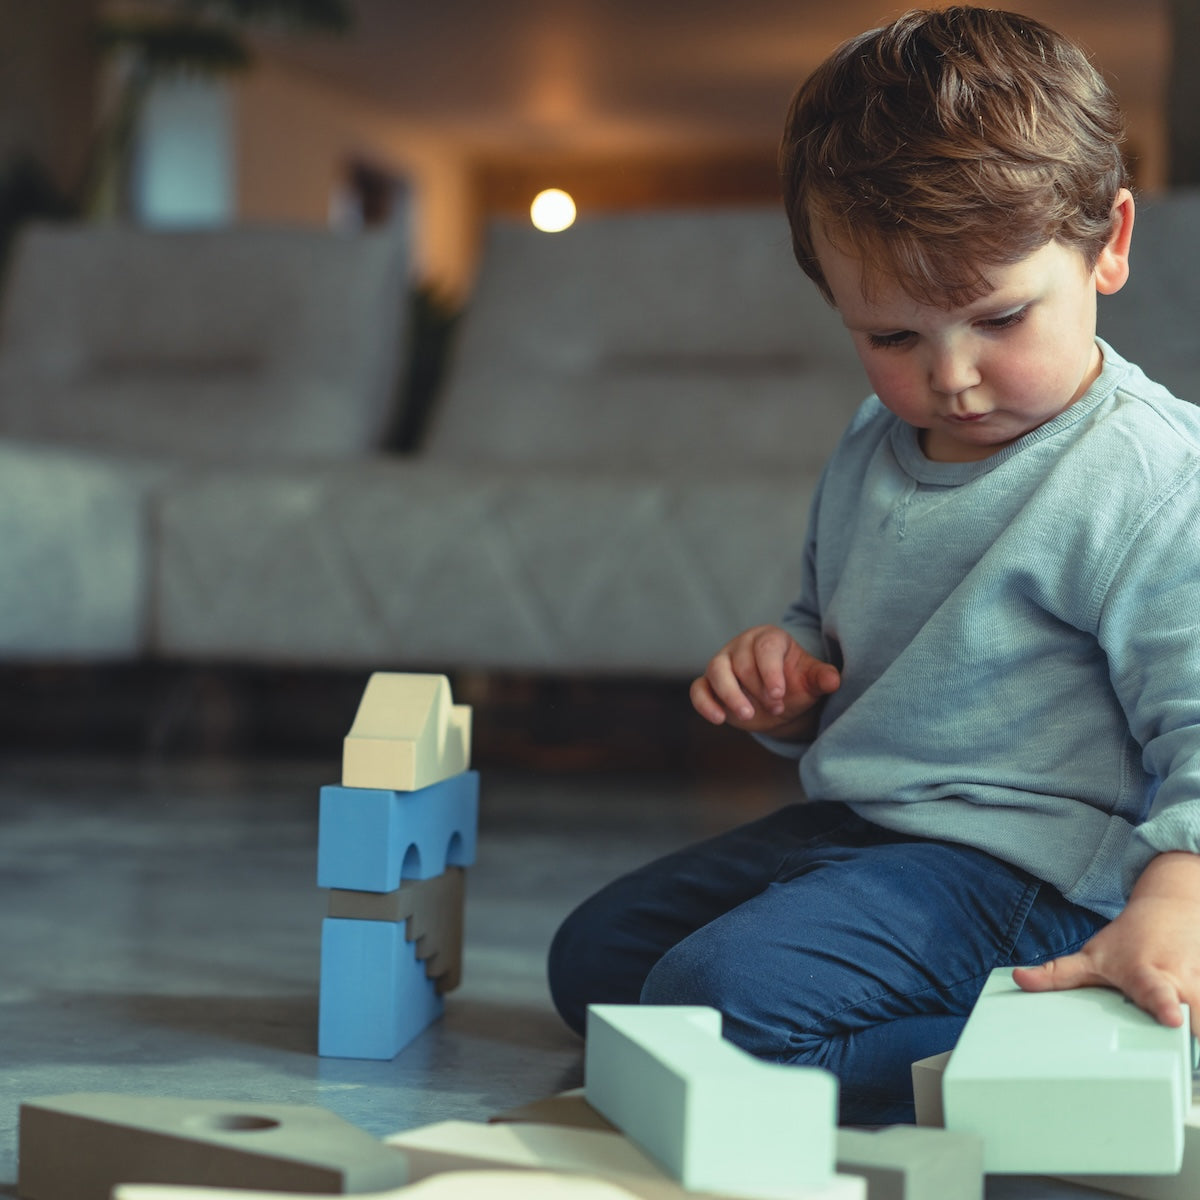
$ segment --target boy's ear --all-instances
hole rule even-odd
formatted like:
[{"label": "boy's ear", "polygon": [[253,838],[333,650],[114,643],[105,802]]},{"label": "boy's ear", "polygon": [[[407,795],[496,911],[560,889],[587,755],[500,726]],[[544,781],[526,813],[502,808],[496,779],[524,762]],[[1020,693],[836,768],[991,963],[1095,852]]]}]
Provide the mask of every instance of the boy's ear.
[{"label": "boy's ear", "polygon": [[1112,231],[1109,239],[1098,257],[1093,275],[1097,291],[1105,296],[1120,290],[1129,277],[1129,255],[1134,222],[1134,199],[1129,189],[1121,188],[1112,208]]}]

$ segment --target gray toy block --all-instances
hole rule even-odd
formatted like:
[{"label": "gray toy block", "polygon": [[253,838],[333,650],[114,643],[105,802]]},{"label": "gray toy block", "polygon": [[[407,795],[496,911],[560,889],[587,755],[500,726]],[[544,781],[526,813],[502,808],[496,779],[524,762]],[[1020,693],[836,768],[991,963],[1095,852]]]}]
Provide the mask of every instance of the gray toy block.
[{"label": "gray toy block", "polygon": [[985,1170],[990,1173],[1072,1173],[1171,1174],[1179,1171],[1183,1153],[1183,1124],[1191,1102],[1191,1041],[1186,1012],[1182,1029],[1164,1027],[1113,989],[1091,988],[1039,993],[1024,993],[1013,980],[1011,969],[994,970],[968,1020],[942,1079],[946,1129],[980,1135],[985,1142]]},{"label": "gray toy block", "polygon": [[721,1014],[712,1008],[680,1006],[592,1005],[588,1010],[584,1091],[589,1103],[689,1189],[731,1193],[745,1197],[784,1198],[793,1196],[801,1189],[833,1184],[837,1080],[824,1070],[762,1062],[721,1037]]},{"label": "gray toy block", "polygon": [[867,1182],[867,1200],[983,1200],[983,1141],[972,1135],[908,1126],[898,1126],[876,1132],[840,1129],[837,1136],[837,1169],[839,1173],[862,1176]]},{"label": "gray toy block", "polygon": [[20,1105],[18,1194],[26,1200],[106,1200],[118,1183],[196,1184],[311,1193],[365,1192],[395,1187],[407,1182],[407,1166],[403,1157],[363,1131],[318,1107],[135,1096],[104,1093],[77,1093],[36,1098]]},{"label": "gray toy block", "polygon": [[463,946],[466,872],[463,868],[450,867],[441,875],[425,880],[407,880],[396,890],[386,893],[365,892],[335,889],[330,891],[329,917],[407,923],[405,935],[407,941],[415,943],[416,959],[424,964],[427,977],[434,980],[439,993],[444,994],[458,987],[461,980]]},{"label": "gray toy block", "polygon": [[911,1071],[915,1104],[916,1124],[922,1127],[943,1128],[945,1123],[942,1096],[942,1078],[953,1051],[947,1051],[912,1063]]}]

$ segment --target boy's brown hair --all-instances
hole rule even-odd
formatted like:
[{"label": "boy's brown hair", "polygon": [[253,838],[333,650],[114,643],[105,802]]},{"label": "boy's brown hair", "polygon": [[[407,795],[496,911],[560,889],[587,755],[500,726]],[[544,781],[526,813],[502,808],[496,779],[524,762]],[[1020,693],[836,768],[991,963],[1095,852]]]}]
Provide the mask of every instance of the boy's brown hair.
[{"label": "boy's brown hair", "polygon": [[864,284],[890,276],[918,301],[951,308],[971,302],[990,291],[986,268],[1014,263],[1054,239],[1079,249],[1090,269],[1112,232],[1112,205],[1128,177],[1121,151],[1124,124],[1115,97],[1081,49],[1041,23],[1013,13],[957,5],[939,11],[917,10],[843,45],[803,83],[791,104],[781,150],[782,183],[796,258],[831,303],[832,297],[814,251],[814,228],[864,265]]}]

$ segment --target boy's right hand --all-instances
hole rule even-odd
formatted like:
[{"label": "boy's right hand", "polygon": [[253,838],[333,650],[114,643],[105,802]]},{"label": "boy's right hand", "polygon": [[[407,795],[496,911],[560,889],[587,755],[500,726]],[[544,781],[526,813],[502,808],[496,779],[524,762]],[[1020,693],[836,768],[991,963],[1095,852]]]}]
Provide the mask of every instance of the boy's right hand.
[{"label": "boy's right hand", "polygon": [[815,734],[816,706],[841,685],[837,668],[810,655],[782,628],[766,625],[744,631],[721,649],[709,663],[704,675],[692,682],[690,696],[696,712],[715,725],[728,724],[738,729],[787,739],[804,740]]}]

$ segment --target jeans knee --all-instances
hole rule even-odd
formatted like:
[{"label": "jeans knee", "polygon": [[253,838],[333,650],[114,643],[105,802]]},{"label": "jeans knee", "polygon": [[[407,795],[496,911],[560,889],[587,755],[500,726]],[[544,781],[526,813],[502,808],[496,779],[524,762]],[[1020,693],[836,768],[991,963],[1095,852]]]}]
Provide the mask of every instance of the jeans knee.
[{"label": "jeans knee", "polygon": [[547,958],[547,974],[550,994],[555,1007],[566,1024],[581,1036],[585,1031],[587,1006],[593,999],[590,986],[593,967],[589,951],[595,944],[579,927],[584,924],[577,909],[561,925],[552,939]]},{"label": "jeans knee", "polygon": [[734,959],[727,959],[707,943],[702,931],[671,948],[651,970],[642,989],[640,1001],[645,1004],[668,1006],[672,1005],[709,1006],[727,1015],[741,1010],[747,973]]}]

